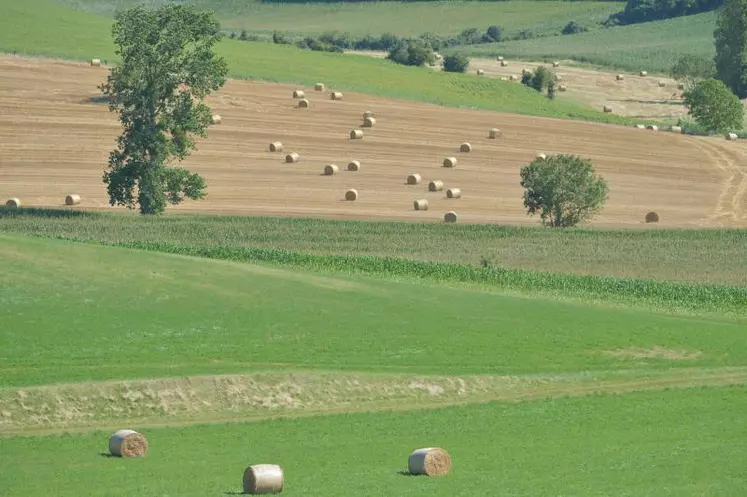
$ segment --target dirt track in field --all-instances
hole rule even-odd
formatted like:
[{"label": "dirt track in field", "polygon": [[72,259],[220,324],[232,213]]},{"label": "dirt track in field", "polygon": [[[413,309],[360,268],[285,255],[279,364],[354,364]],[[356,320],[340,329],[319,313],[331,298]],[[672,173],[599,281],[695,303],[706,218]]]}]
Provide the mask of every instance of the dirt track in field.
[{"label": "dirt track in field", "polygon": [[[532,160],[536,152],[577,154],[592,159],[599,172],[609,181],[611,193],[607,206],[592,224],[607,226],[643,226],[644,213],[654,209],[661,217],[660,227],[747,226],[747,149],[742,143],[639,130],[633,128],[446,108],[389,100],[345,92],[343,101],[331,101],[328,94],[306,89],[311,109],[296,109],[290,85],[231,81],[208,101],[224,123],[210,128],[209,137],[183,165],[203,175],[208,183],[208,199],[187,203],[172,211],[226,213],[246,215],[284,215],[441,221],[444,213],[455,209],[461,222],[532,224],[538,222],[524,214],[518,170]],[[26,206],[60,206],[69,192],[83,196],[82,208],[109,208],[102,175],[120,127],[104,103],[91,101],[100,95],[95,86],[106,79],[107,69],[66,62],[0,56],[0,200],[18,196]],[[364,130],[364,140],[349,140],[349,131],[362,125],[361,113],[368,108],[376,113],[377,127]],[[460,187],[464,198],[447,201],[445,192],[427,193],[427,182],[442,179],[446,188]],[[419,198],[429,199],[429,211],[413,211],[412,201]],[[406,175],[416,172],[424,177],[421,185],[405,186]],[[270,153],[267,144],[278,139],[286,145],[284,153]],[[285,164],[283,154],[294,150],[302,156],[297,164]],[[456,156],[459,162],[454,170],[440,167],[446,156]],[[362,161],[361,172],[343,171],[352,158]],[[340,174],[322,176],[325,164],[339,164]],[[487,130],[498,126],[504,133],[498,140],[487,139]],[[359,201],[345,202],[346,189],[357,188]],[[474,146],[472,153],[459,153],[459,144],[467,140]]]}]

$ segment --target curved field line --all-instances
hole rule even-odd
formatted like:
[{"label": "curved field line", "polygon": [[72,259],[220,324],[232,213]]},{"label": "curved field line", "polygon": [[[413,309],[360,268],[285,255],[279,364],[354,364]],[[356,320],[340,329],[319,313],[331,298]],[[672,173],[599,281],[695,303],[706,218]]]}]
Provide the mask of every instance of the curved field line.
[{"label": "curved field line", "polygon": [[721,192],[714,212],[710,215],[709,219],[727,218],[735,221],[739,221],[745,218],[744,209],[742,204],[747,190],[747,170],[738,164],[745,157],[739,157],[740,153],[727,149],[722,145],[708,142],[704,139],[700,139],[696,145],[707,154],[716,155],[715,159],[716,167],[728,176],[722,183]]}]

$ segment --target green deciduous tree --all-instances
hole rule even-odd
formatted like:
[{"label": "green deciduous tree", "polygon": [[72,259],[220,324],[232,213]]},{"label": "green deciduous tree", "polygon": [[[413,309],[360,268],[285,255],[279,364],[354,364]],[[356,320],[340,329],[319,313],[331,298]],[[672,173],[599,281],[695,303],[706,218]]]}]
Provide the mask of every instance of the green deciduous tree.
[{"label": "green deciduous tree", "polygon": [[435,62],[435,56],[432,47],[427,43],[421,40],[406,40],[396,44],[389,52],[387,59],[400,64],[414,66],[421,66]]},{"label": "green deciduous tree", "polygon": [[689,114],[702,126],[709,131],[725,131],[742,129],[744,108],[742,102],[728,89],[724,83],[712,78],[710,78],[699,82],[684,92],[684,103],[689,109]]},{"label": "green deciduous tree", "polygon": [[714,35],[716,50],[715,62],[718,79],[726,84],[726,86],[740,98],[747,98],[747,0],[727,0],[718,12],[717,25]]},{"label": "green deciduous tree", "polygon": [[524,203],[529,215],[539,214],[543,224],[555,227],[570,227],[589,219],[601,210],[608,196],[607,182],[596,174],[590,161],[571,155],[551,155],[545,159],[537,158],[529,165],[521,169],[521,186],[525,188]]},{"label": "green deciduous tree", "polygon": [[466,71],[469,65],[469,60],[466,56],[459,54],[451,54],[444,57],[443,62],[443,70],[447,72],[460,72],[462,73]]},{"label": "green deciduous tree", "polygon": [[674,79],[680,81],[686,81],[689,83],[694,83],[703,79],[709,78],[715,76],[715,65],[713,60],[693,55],[687,54],[680,57],[675,63],[670,70],[670,76]]},{"label": "green deciduous tree", "polygon": [[147,9],[140,6],[118,13],[112,31],[117,53],[122,63],[111,70],[106,83],[100,86],[101,91],[110,98],[109,110],[118,112],[123,131],[117,141],[118,147],[110,153],[109,170],[104,174],[111,205],[122,205],[132,209],[138,204],[142,214],[157,214],[163,212],[168,203],[177,204],[188,198],[196,200],[205,196],[205,183],[203,178],[182,168],[166,167],[171,160],[184,160],[195,148],[194,135],[205,137],[208,126],[212,123],[211,109],[202,102],[206,96],[223,85],[228,71],[226,62],[214,54],[213,47],[220,39],[219,26],[211,14],[196,11],[192,6],[169,4],[157,9]]}]

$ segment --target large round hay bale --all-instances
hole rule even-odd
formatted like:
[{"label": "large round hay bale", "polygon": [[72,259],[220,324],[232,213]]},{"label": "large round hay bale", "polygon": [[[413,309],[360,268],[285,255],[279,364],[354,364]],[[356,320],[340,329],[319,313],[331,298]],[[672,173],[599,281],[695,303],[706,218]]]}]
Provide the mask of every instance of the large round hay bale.
[{"label": "large round hay bale", "polygon": [[299,154],[295,152],[292,153],[287,155],[285,159],[286,163],[294,163],[298,162],[299,158]]},{"label": "large round hay bale", "polygon": [[538,153],[535,155],[535,159],[542,160],[543,160],[547,159],[547,155],[544,153]]},{"label": "large round hay bale", "polygon": [[644,129],[647,127],[643,124],[637,124],[634,126],[638,129]]},{"label": "large round hay bale", "polygon": [[658,86],[662,88],[665,87],[666,87],[666,83],[667,82],[659,80],[661,81],[658,81]]},{"label": "large round hay bale", "polygon": [[500,60],[500,65],[503,67],[507,67],[508,65],[507,61],[503,60]]},{"label": "large round hay bale", "polygon": [[339,167],[334,164],[330,164],[325,166],[324,170],[324,174],[330,176],[328,175],[333,175],[339,172]]},{"label": "large round hay bale", "polygon": [[515,75],[511,75],[508,77],[508,81],[517,81],[518,79]]},{"label": "large round hay bale", "polygon": [[414,210],[419,211],[423,211],[428,210],[428,203],[427,199],[418,199],[413,202]]},{"label": "large round hay bale", "polygon": [[357,200],[358,196],[358,191],[355,189],[350,189],[346,191],[345,196],[345,200],[348,201],[353,201]]},{"label": "large round hay bale", "polygon": [[407,184],[410,185],[415,185],[420,183],[422,178],[421,179],[421,175],[417,173],[414,173],[407,176]]},{"label": "large round hay bale", "polygon": [[677,88],[680,90],[684,90],[685,88],[685,84],[683,83],[678,83]]},{"label": "large round hay bale", "polygon": [[[411,474],[415,475],[438,476],[443,476],[449,474],[452,468],[452,460],[449,454],[444,450],[440,448],[424,448],[415,450],[411,453],[408,459],[408,469]],[[456,221],[456,214],[452,212],[445,215],[453,214]]]},{"label": "large round hay bale", "polygon": [[559,82],[564,80],[564,77],[562,75],[558,74],[556,75],[555,76],[555,81]]},{"label": "large round hay bale", "polygon": [[342,100],[343,98],[343,94],[340,92],[332,92],[330,96],[331,100]]},{"label": "large round hay bale", "polygon": [[471,144],[467,142],[460,144],[460,152],[466,153],[471,152],[472,148]]},{"label": "large round hay bale", "polygon": [[376,119],[373,117],[365,117],[363,123],[363,127],[370,127],[368,128],[375,126],[376,122]]},{"label": "large round hay bale", "polygon": [[648,130],[654,131],[658,131],[658,126],[656,125],[647,125],[646,128]]},{"label": "large round hay bale", "polygon": [[682,127],[678,126],[671,126],[670,131],[674,133],[677,133],[681,134],[682,132]]},{"label": "large round hay bale", "polygon": [[485,74],[483,69],[478,69],[477,68],[476,73],[478,76],[483,76]]},{"label": "large round hay bale", "polygon": [[70,194],[72,195],[67,195],[65,198],[65,205],[71,206],[73,205],[77,205],[81,203],[81,199],[80,195],[76,194]]},{"label": "large round hay bale", "polygon": [[11,198],[5,203],[6,207],[11,208],[17,208],[21,206],[21,202],[20,199],[16,198]]},{"label": "large round hay bale", "polygon": [[363,131],[361,130],[356,130],[351,130],[350,133],[350,139],[363,139]]},{"label": "large round hay bale", "polygon": [[429,182],[429,185],[428,190],[431,192],[435,192],[444,190],[443,189],[443,182],[440,180],[436,180]]},{"label": "large round hay bale", "polygon": [[490,139],[494,139],[499,138],[502,134],[499,128],[493,128],[489,130],[488,136]]},{"label": "large round hay bale", "polygon": [[269,150],[272,152],[279,152],[283,150],[283,146],[282,142],[271,142],[269,146]]},{"label": "large round hay bale", "polygon": [[243,480],[243,489],[245,494],[262,494],[279,493],[283,491],[284,485],[284,474],[281,466],[270,464],[259,464],[250,466],[245,470]]},{"label": "large round hay bale", "polygon": [[365,110],[362,116],[363,120],[364,119],[372,117],[376,117],[374,116],[374,112],[369,110]]},{"label": "large round hay bale", "polygon": [[100,59],[91,59],[90,61],[90,65],[93,67],[99,67],[101,66],[101,62]]},{"label": "large round hay bale", "polygon": [[645,216],[645,222],[648,223],[654,223],[659,222],[659,217],[657,213],[652,211],[653,212],[648,212]]},{"label": "large round hay bale", "polygon": [[616,80],[619,81],[623,81],[624,79],[624,75],[622,74],[617,74],[616,76]]},{"label": "large round hay bale", "polygon": [[214,115],[213,114],[212,119],[213,124],[220,124],[222,123],[222,119],[220,115]]},{"label": "large round hay bale", "polygon": [[126,429],[115,432],[110,438],[109,443],[109,450],[112,455],[122,457],[143,457],[147,455],[148,449],[148,441],[143,435],[133,430]]},{"label": "large round hay bale", "polygon": [[603,112],[606,113],[610,113],[612,112],[612,108],[610,106],[606,105],[604,105],[603,108]]},{"label": "large round hay bale", "polygon": [[452,211],[448,211],[444,216],[444,221],[448,223],[454,223],[456,222],[458,217],[457,216],[456,212]]},{"label": "large round hay bale", "polygon": [[567,90],[567,85],[563,84],[562,84],[558,86],[558,91],[562,92],[566,92]]},{"label": "large round hay bale", "polygon": [[348,163],[347,168],[348,171],[356,172],[360,171],[361,165],[361,164],[359,160],[352,160],[352,161]]},{"label": "large round hay bale", "polygon": [[738,135],[735,133],[729,133],[725,136],[726,140],[728,140],[732,141],[738,139]]},{"label": "large round hay bale", "polygon": [[448,191],[446,192],[447,198],[452,199],[461,198],[462,194],[461,190],[458,188],[451,188],[446,190]]},{"label": "large round hay bale", "polygon": [[296,98],[301,99],[305,98],[305,93],[303,90],[297,89],[293,91],[293,98]]},{"label": "large round hay bale", "polygon": [[457,163],[457,159],[454,157],[446,157],[443,161],[443,167],[451,168],[455,167]]},{"label": "large round hay bale", "polygon": [[560,66],[560,62],[556,61],[555,60],[552,64],[553,67],[558,67]]},{"label": "large round hay bale", "polygon": [[498,56],[497,59],[498,63],[499,62],[504,60],[504,57],[502,56]]},{"label": "large round hay bale", "polygon": [[315,86],[315,91],[317,91],[321,92],[325,91],[325,85],[322,83],[316,83]]},{"label": "large round hay bale", "polygon": [[302,98],[304,99],[300,99],[298,103],[298,108],[308,108],[310,107],[310,103],[308,99]]},{"label": "large round hay bale", "polygon": [[647,76],[647,71],[640,71],[639,74],[642,78],[643,77]]}]

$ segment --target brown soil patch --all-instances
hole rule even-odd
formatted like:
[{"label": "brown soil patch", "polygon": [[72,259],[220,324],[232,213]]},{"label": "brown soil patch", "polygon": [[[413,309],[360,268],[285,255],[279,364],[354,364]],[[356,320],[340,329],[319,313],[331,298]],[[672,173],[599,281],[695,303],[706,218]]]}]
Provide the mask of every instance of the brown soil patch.
[{"label": "brown soil patch", "polygon": [[[536,224],[538,219],[525,216],[518,170],[532,160],[537,152],[577,154],[591,159],[610,185],[611,197],[593,225],[649,227],[644,221],[645,213],[654,210],[661,216],[660,227],[746,226],[747,212],[743,201],[747,187],[747,170],[740,160],[747,151],[743,143],[642,131],[633,128],[456,109],[382,99],[346,92],[344,101],[333,101],[310,90],[312,108],[298,110],[291,95],[295,86],[229,80],[227,86],[208,100],[224,123],[211,128],[208,140],[199,142],[199,150],[183,164],[204,176],[209,184],[207,200],[187,203],[170,211],[341,218],[442,221],[444,211],[457,210],[460,223]],[[84,64],[0,56],[0,197],[19,197],[26,206],[62,207],[67,194],[78,193],[84,200],[78,208],[110,209],[101,176],[120,129],[115,115],[100,101],[96,86],[106,78],[107,68],[92,68]],[[361,124],[361,113],[368,108],[377,112],[377,127],[367,130],[363,140],[349,140],[349,130]],[[352,158],[362,161],[362,172],[324,176],[319,173],[327,163],[347,164]],[[446,188],[459,187],[464,195],[459,201],[447,200],[444,192],[426,192],[429,180],[442,179]],[[458,153],[459,145],[468,140],[475,148],[452,169],[442,167],[443,157]],[[297,151],[302,156],[298,164],[284,164],[284,155],[267,151],[272,141],[283,141],[286,151]],[[429,211],[413,211],[413,199],[428,198]],[[421,185],[406,186],[407,175],[416,172],[424,176]],[[361,194],[357,202],[344,202],[344,192],[353,187]],[[487,139],[488,129],[501,128],[502,139]]]},{"label": "brown soil patch", "polygon": [[604,355],[621,358],[644,359],[661,359],[681,361],[685,360],[688,361],[697,360],[703,355],[701,351],[694,350],[674,349],[670,349],[657,346],[648,349],[642,348],[629,348],[603,351]]}]

